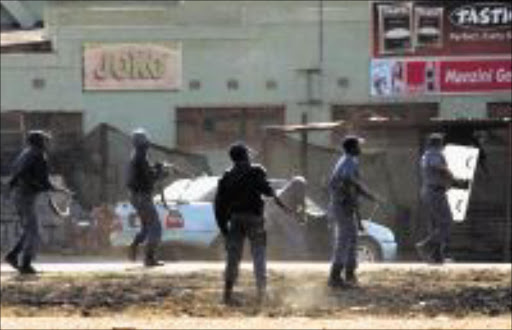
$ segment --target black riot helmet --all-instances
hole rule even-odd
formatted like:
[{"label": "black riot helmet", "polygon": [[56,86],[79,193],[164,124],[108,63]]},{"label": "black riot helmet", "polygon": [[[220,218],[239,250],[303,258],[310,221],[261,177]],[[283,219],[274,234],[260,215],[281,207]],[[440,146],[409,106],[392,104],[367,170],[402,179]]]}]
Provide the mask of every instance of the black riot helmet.
[{"label": "black riot helmet", "polygon": [[149,147],[150,143],[149,137],[147,132],[143,129],[142,128],[138,128],[132,132],[132,142],[133,146],[137,149],[146,149]]},{"label": "black riot helmet", "polygon": [[438,148],[442,148],[444,144],[444,136],[440,133],[432,133],[427,137],[427,141],[426,143],[428,147]]},{"label": "black riot helmet", "polygon": [[236,142],[230,146],[229,153],[229,155],[232,161],[236,163],[239,162],[244,162],[249,161],[249,150],[247,146],[242,142]]},{"label": "black riot helmet", "polygon": [[348,135],[343,139],[342,146],[344,151],[349,154],[357,156],[361,153],[360,144],[364,142],[364,141],[365,140],[360,137],[353,135]]},{"label": "black riot helmet", "polygon": [[44,131],[40,130],[32,130],[28,132],[26,139],[27,144],[41,149],[45,149],[46,148],[46,144],[44,143],[49,142],[52,136],[48,133]]}]

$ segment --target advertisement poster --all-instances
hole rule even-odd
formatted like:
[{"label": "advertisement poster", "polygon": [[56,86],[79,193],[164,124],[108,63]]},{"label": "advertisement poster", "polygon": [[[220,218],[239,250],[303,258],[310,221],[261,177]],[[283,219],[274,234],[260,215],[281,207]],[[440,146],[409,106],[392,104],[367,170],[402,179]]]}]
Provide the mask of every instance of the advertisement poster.
[{"label": "advertisement poster", "polygon": [[465,220],[471,193],[471,189],[473,182],[478,161],[479,151],[477,148],[465,146],[447,144],[443,152],[445,155],[448,167],[452,172],[456,178],[469,180],[470,184],[468,189],[457,189],[453,188],[448,190],[447,193],[448,200],[454,221],[461,222]]},{"label": "advertisement poster", "polygon": [[438,61],[434,60],[419,61],[413,60],[399,59],[375,59],[371,61],[370,70],[370,88],[371,96],[381,97],[425,95],[432,94],[448,94],[452,93],[461,94],[496,92],[512,92],[512,59],[494,59],[490,60],[472,59]]},{"label": "advertisement poster", "polygon": [[483,55],[510,55],[512,51],[512,2],[503,0],[483,1],[466,1],[457,0],[453,1],[375,1],[371,3],[371,13],[372,19],[371,38],[373,46],[372,54],[373,58],[396,56],[460,56]]}]

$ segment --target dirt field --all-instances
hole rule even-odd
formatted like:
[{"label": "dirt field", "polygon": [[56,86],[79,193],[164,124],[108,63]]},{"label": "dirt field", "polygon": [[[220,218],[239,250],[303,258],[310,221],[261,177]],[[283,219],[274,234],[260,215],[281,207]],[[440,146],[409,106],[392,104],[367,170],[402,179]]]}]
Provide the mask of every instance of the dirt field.
[{"label": "dirt field", "polygon": [[326,272],[312,271],[304,273],[269,270],[269,299],[267,304],[261,307],[254,304],[254,283],[250,271],[243,270],[237,288],[237,297],[244,303],[239,307],[227,307],[220,304],[222,271],[208,270],[183,274],[166,274],[154,272],[108,273],[44,274],[38,277],[22,278],[15,275],[2,275],[1,285],[2,329],[43,327],[48,317],[58,317],[50,322],[52,329],[65,328],[104,328],[145,328],[313,328],[482,328],[511,328],[511,268],[450,270],[442,267],[426,267],[417,269],[408,269],[377,268],[360,272],[360,288],[336,291],[329,290],[325,285]]}]

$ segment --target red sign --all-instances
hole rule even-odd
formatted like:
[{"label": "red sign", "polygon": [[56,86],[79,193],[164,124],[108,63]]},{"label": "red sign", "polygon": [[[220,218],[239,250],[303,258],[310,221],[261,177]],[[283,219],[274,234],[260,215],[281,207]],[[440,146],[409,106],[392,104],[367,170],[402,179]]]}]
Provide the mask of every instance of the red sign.
[{"label": "red sign", "polygon": [[497,60],[493,61],[487,60],[482,60],[478,61],[448,61],[440,62],[440,90],[443,92],[474,92],[497,91],[508,91],[512,90],[512,64],[511,60]]},{"label": "red sign", "polygon": [[508,55],[512,53],[512,3],[508,0],[491,0],[487,1],[475,0],[453,0],[449,1],[375,1],[371,4],[373,57],[406,56],[444,56],[493,55],[497,54]]},{"label": "red sign", "polygon": [[178,210],[169,210],[169,211],[165,218],[165,228],[170,229],[184,228],[184,220],[181,214]]},{"label": "red sign", "polygon": [[501,92],[512,91],[512,59],[485,60],[475,59],[443,61],[409,61],[389,59],[390,60],[373,60],[371,68],[371,96],[403,96],[446,93],[468,93]]}]

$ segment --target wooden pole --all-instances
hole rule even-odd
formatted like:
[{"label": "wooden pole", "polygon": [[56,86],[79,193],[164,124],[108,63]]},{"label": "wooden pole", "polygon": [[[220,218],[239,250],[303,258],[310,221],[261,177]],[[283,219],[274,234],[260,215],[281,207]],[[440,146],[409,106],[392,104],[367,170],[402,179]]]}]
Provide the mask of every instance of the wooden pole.
[{"label": "wooden pole", "polygon": [[[308,179],[308,134],[307,130],[303,129],[301,133],[300,164],[302,174],[301,175]],[[308,116],[306,112],[302,113],[301,121],[304,126],[308,123]]]}]

